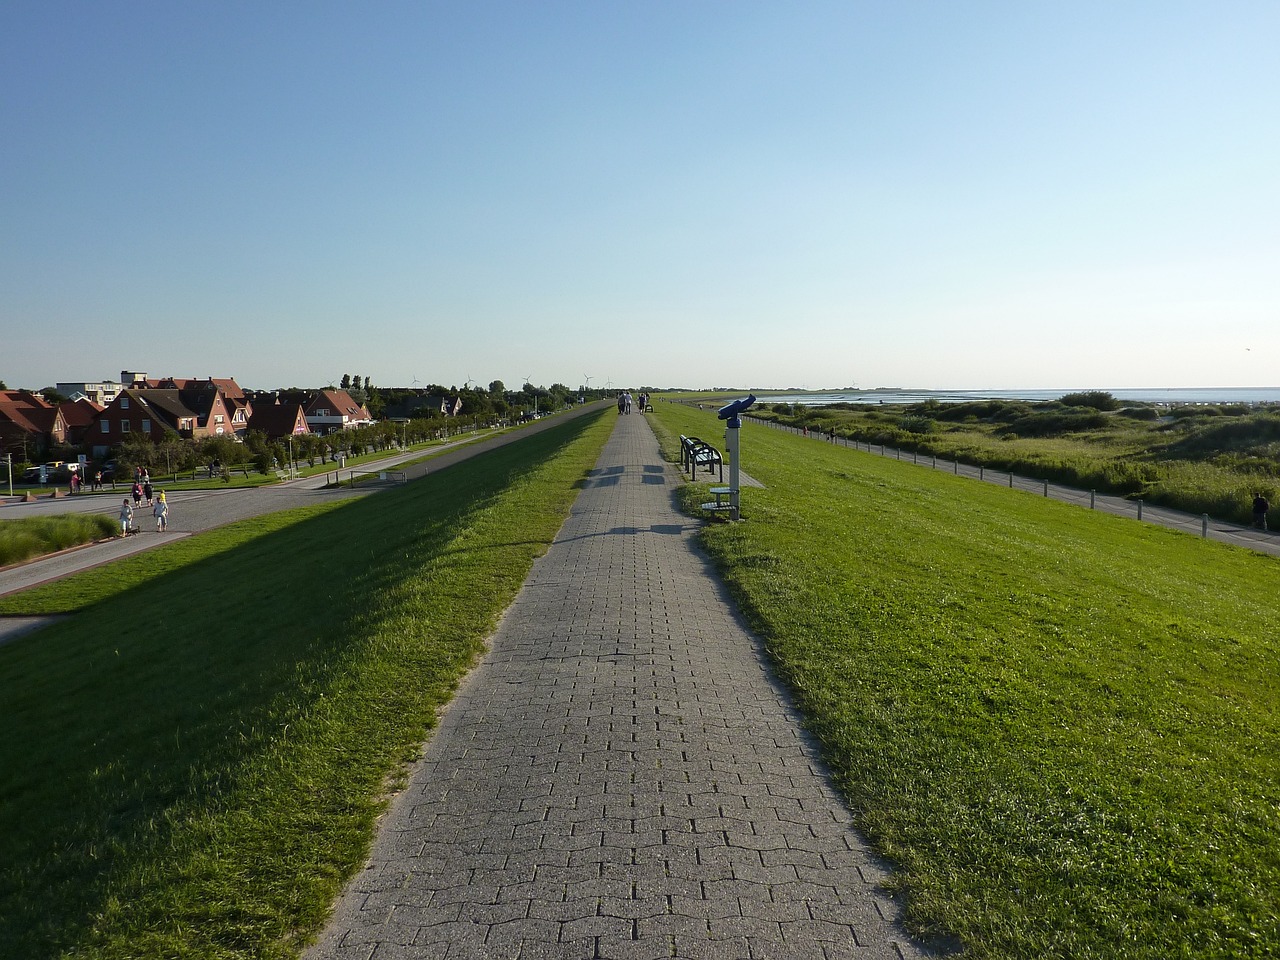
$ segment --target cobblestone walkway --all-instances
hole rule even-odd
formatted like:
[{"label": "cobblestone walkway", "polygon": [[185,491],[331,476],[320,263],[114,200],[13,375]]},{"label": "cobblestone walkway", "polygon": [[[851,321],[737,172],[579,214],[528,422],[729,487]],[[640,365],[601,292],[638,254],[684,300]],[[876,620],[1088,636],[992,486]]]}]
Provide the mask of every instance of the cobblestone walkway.
[{"label": "cobblestone walkway", "polygon": [[744,629],[691,540],[697,524],[674,511],[672,496],[679,474],[664,463],[644,415],[622,416],[571,516],[505,616],[486,659],[465,683],[384,822],[370,862],[349,888],[309,960],[389,960],[393,958],[807,958],[899,958],[928,956],[897,927],[893,901],[876,888],[884,871],[855,834],[791,708],[772,680],[757,641]]}]

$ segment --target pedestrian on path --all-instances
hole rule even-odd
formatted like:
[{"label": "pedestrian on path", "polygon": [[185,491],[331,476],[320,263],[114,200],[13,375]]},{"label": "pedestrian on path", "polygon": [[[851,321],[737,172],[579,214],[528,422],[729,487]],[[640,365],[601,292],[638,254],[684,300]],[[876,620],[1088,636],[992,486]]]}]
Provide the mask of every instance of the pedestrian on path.
[{"label": "pedestrian on path", "polygon": [[122,501],[122,504],[119,514],[119,520],[121,528],[121,536],[123,537],[128,535],[133,522],[134,514],[133,506],[127,498]]},{"label": "pedestrian on path", "polygon": [[1267,514],[1269,510],[1269,502],[1265,496],[1259,491],[1255,496],[1253,503],[1253,526],[1265,531],[1268,529],[1267,522]]},{"label": "pedestrian on path", "polygon": [[134,506],[135,509],[140,508],[143,494],[143,488],[140,480],[135,480],[131,490]]},{"label": "pedestrian on path", "polygon": [[160,491],[153,507],[153,514],[156,520],[156,527],[158,533],[166,532],[167,528],[168,512],[168,506],[164,491]]},{"label": "pedestrian on path", "polygon": [[153,504],[153,488],[149,477],[145,477],[143,484],[143,494],[149,507]]}]

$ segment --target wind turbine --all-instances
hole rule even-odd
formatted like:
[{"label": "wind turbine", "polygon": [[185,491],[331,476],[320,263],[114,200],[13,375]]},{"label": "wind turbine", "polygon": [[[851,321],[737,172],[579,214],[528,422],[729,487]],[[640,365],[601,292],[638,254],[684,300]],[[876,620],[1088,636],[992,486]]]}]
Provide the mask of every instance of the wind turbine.
[{"label": "wind turbine", "polygon": [[[538,411],[538,399],[536,389],[535,387],[532,391],[534,398],[534,414],[537,415]],[[526,375],[524,382],[532,388],[531,375]]]}]

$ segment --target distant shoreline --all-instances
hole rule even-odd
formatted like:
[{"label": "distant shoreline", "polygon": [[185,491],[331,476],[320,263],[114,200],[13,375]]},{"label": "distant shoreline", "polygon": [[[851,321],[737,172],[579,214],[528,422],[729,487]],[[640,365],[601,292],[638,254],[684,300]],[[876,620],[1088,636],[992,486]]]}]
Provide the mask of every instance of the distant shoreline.
[{"label": "distant shoreline", "polygon": [[[1052,401],[1070,393],[1102,388],[1001,390],[941,390],[898,388],[876,388],[867,390],[799,390],[757,391],[759,401],[784,401],[809,406],[839,403],[870,404],[911,404],[933,400],[952,403],[991,400],[1030,401]],[[1173,404],[1280,404],[1280,387],[1232,388],[1120,388],[1105,390],[1119,401]]]}]

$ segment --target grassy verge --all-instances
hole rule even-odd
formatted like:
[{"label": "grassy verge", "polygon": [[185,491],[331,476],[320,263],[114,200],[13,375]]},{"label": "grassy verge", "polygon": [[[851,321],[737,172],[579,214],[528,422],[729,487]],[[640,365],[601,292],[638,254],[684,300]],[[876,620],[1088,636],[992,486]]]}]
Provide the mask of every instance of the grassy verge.
[{"label": "grassy verge", "polygon": [[20,562],[49,553],[112,536],[119,532],[115,518],[102,514],[75,514],[50,517],[22,518],[0,522],[0,567]]},{"label": "grassy verge", "polygon": [[[1280,616],[1275,559],[1020,493],[748,425],[743,431],[744,468],[768,487],[743,491],[744,523],[709,525],[704,541],[798,699],[860,823],[874,843],[900,865],[897,881],[909,897],[909,919],[918,929],[957,936],[972,958],[1259,958],[1280,955],[1280,706],[1275,682]],[[665,403],[654,407],[669,434],[720,435],[712,415]],[[689,504],[706,498],[690,487]]]},{"label": "grassy verge", "polygon": [[396,771],[411,758],[537,556],[554,535],[613,424],[607,418],[589,415],[377,497],[248,520],[5,600],[8,612],[74,611],[75,616],[0,649],[0,770],[0,954],[17,957],[289,957],[316,932],[341,885],[359,867]]}]

